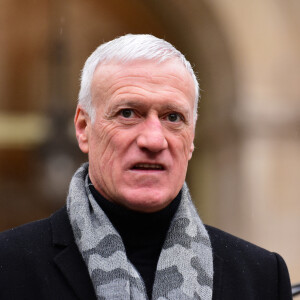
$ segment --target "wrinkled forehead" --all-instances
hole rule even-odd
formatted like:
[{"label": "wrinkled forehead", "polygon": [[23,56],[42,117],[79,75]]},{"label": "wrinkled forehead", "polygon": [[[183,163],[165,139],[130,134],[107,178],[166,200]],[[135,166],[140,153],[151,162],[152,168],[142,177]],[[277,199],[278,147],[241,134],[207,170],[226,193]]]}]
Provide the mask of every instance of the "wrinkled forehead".
[{"label": "wrinkled forehead", "polygon": [[178,58],[173,58],[162,62],[146,60],[136,60],[124,63],[116,61],[113,61],[99,64],[94,72],[91,89],[92,99],[95,94],[99,100],[100,93],[104,93],[109,91],[121,84],[126,85],[126,83],[133,86],[135,82],[137,83],[146,82],[150,84],[160,84],[162,88],[168,88],[168,85],[175,85],[187,94],[191,99],[195,100],[195,85],[192,76],[183,64]]}]

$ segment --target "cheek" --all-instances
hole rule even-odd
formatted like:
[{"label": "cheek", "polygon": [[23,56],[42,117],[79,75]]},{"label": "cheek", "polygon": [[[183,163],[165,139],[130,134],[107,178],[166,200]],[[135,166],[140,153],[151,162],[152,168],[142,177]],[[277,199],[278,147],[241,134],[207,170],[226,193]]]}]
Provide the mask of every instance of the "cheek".
[{"label": "cheek", "polygon": [[191,148],[193,143],[193,136],[192,132],[188,131],[185,131],[180,134],[175,136],[172,143],[173,145],[174,151],[176,151],[178,156],[179,156],[179,160],[183,162],[187,162],[189,160]]},{"label": "cheek", "polygon": [[181,180],[184,180],[191,155],[191,146],[193,142],[193,138],[188,134],[183,134],[179,136],[181,137],[177,137],[174,142],[172,148],[170,147],[171,154],[173,158],[174,170],[175,171],[174,175]]},{"label": "cheek", "polygon": [[101,123],[97,123],[94,127],[91,136],[90,157],[95,159],[102,163],[106,161],[107,164],[113,154],[116,147],[114,141],[114,137],[116,133],[116,131],[115,127],[111,124]]},{"label": "cheek", "polygon": [[92,134],[93,154],[94,161],[96,160],[98,165],[103,169],[107,169],[113,171],[115,165],[121,166],[122,159],[126,153],[128,149],[129,145],[134,138],[134,133],[129,130],[123,130],[125,129],[114,122],[103,121],[96,124],[95,129]]}]

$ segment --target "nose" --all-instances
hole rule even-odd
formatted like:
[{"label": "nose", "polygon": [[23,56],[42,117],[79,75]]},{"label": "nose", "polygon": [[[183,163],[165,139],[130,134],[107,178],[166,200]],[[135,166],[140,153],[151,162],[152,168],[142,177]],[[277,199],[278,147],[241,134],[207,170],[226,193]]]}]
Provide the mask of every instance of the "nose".
[{"label": "nose", "polygon": [[149,150],[147,151],[155,152],[159,152],[167,148],[168,144],[164,134],[162,125],[158,117],[149,117],[149,119],[146,119],[144,123],[143,122],[143,127],[137,138],[137,144],[139,148]]}]

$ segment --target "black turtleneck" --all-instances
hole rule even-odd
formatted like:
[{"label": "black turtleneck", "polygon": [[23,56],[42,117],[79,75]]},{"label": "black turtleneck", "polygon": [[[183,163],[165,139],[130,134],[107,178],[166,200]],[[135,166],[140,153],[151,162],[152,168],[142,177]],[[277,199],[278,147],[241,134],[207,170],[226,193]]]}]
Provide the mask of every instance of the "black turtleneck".
[{"label": "black turtleneck", "polygon": [[151,299],[152,289],[159,256],[171,221],[179,205],[181,197],[181,191],[176,197],[167,207],[157,212],[151,213],[144,213],[130,210],[107,200],[96,190],[89,178],[89,187],[92,194],[97,202],[98,203],[122,238],[126,251],[127,257],[139,272],[144,281],[149,299]]}]

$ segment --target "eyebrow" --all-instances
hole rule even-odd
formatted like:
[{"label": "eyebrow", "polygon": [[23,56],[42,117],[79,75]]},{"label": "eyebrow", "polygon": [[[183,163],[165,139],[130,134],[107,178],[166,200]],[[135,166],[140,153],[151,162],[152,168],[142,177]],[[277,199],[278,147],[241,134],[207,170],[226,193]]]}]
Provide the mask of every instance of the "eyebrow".
[{"label": "eyebrow", "polygon": [[[139,109],[144,108],[145,108],[150,105],[149,104],[145,105],[146,104],[142,101],[138,100],[125,100],[118,103],[117,103],[111,107],[110,108],[107,114],[108,115],[114,114],[118,111],[120,107],[126,107]],[[187,107],[180,105],[180,106],[173,103],[165,103],[161,105],[162,110],[169,111],[179,112],[187,116],[188,118],[190,115],[189,110]]]},{"label": "eyebrow", "polygon": [[114,113],[118,111],[120,107],[141,108],[139,107],[143,106],[143,103],[136,101],[129,100],[125,100],[123,101],[122,101],[112,105],[109,109],[107,113],[110,114]]},{"label": "eyebrow", "polygon": [[189,110],[184,106],[179,106],[175,104],[166,104],[162,106],[164,107],[163,108],[166,110],[173,111],[179,111],[187,115],[189,115]]}]

